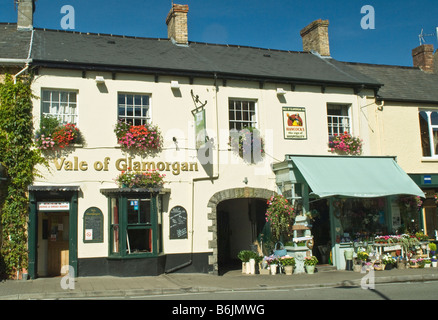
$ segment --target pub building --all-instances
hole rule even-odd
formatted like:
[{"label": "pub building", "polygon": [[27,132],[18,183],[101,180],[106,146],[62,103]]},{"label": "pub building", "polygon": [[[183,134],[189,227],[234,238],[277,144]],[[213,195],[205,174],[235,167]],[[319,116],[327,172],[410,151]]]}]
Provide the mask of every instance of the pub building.
[{"label": "pub building", "polygon": [[[328,21],[316,20],[301,31],[304,51],[283,51],[241,46],[211,44],[188,41],[187,25],[188,5],[173,4],[167,17],[168,39],[143,38],[32,28],[32,21],[2,24],[0,37],[28,43],[30,58],[0,57],[1,64],[12,63],[34,73],[34,128],[38,131],[44,118],[56,118],[62,124],[74,124],[80,131],[82,139],[64,148],[51,149],[41,145],[50,167],[38,166],[40,175],[29,189],[30,204],[29,223],[29,275],[33,278],[63,274],[70,265],[76,276],[143,276],[174,272],[192,272],[220,274],[236,260],[239,251],[250,248],[264,228],[267,199],[279,193],[300,204],[302,213],[320,212],[312,231],[315,236],[314,254],[321,258],[317,248],[326,245],[332,253],[334,266],[344,269],[341,243],[360,229],[352,213],[365,209],[373,213],[374,224],[364,231],[392,232],[394,199],[399,195],[425,196],[397,163],[395,157],[384,156],[373,149],[374,137],[368,126],[369,117],[362,111],[368,98],[374,102],[383,84],[346,63],[331,58],[328,43]],[[346,132],[363,139],[362,156],[341,156],[328,147],[329,137]],[[160,174],[163,184],[143,186],[116,183],[116,178],[133,172]],[[150,125],[143,137],[157,139],[154,149],[131,149],[138,125]],[[18,5],[35,10],[33,1],[22,0]],[[253,144],[245,140],[245,134],[257,138]]]}]

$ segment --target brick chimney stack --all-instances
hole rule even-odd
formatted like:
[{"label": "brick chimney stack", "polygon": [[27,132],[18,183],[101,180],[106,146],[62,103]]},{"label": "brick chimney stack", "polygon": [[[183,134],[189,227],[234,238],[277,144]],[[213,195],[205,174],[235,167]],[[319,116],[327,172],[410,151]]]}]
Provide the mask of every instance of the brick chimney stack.
[{"label": "brick chimney stack", "polygon": [[303,43],[303,51],[314,51],[318,52],[322,56],[330,56],[330,52],[328,31],[329,21],[320,19],[311,23],[300,31]]},{"label": "brick chimney stack", "polygon": [[424,44],[412,50],[413,63],[414,67],[418,67],[425,72],[429,73],[433,73],[434,71],[434,56],[433,52],[434,50],[433,45],[429,44]]},{"label": "brick chimney stack", "polygon": [[168,14],[166,19],[166,23],[168,27],[168,38],[175,42],[177,44],[184,44],[184,45],[188,44],[188,37],[187,14],[189,9],[187,5],[173,4],[171,9]]},{"label": "brick chimney stack", "polygon": [[33,27],[33,14],[35,10],[35,0],[20,0],[18,1],[17,20],[17,29],[20,30],[31,30]]}]

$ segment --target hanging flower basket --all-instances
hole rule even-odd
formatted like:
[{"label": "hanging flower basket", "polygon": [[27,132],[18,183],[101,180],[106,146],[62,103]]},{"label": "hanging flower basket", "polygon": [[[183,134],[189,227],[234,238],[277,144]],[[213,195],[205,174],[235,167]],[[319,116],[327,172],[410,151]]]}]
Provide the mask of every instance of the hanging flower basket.
[{"label": "hanging flower basket", "polygon": [[238,131],[233,129],[230,133],[229,145],[231,146],[232,150],[248,163],[256,163],[262,161],[265,154],[264,145],[264,141],[260,134],[259,129],[252,127],[248,127]]},{"label": "hanging flower basket", "polygon": [[161,133],[158,127],[152,124],[138,125],[134,126],[119,120],[114,131],[117,137],[118,143],[125,151],[131,151],[143,153],[152,152],[157,152],[161,151],[162,145],[162,138]]},{"label": "hanging flower basket", "polygon": [[159,189],[163,187],[164,183],[165,174],[160,174],[160,172],[156,170],[149,170],[145,172],[127,171],[122,171],[121,174],[116,177],[115,181],[120,188],[138,188]]},{"label": "hanging flower basket", "polygon": [[329,137],[329,147],[331,152],[336,152],[349,155],[360,155],[362,152],[362,142],[363,142],[360,138],[352,136],[346,131],[341,135],[335,134]]},{"label": "hanging flower basket", "polygon": [[83,139],[81,134],[79,130],[76,125],[71,123],[61,124],[57,118],[48,116],[44,116],[41,120],[40,129],[36,131],[35,139],[35,143],[37,147],[41,150],[46,151],[50,151],[58,149],[64,149],[75,145],[83,143]]}]

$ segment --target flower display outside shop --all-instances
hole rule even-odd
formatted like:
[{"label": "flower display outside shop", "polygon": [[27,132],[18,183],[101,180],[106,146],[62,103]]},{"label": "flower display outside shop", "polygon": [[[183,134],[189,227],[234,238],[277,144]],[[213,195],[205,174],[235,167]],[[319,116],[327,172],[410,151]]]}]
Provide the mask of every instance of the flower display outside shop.
[{"label": "flower display outside shop", "polygon": [[292,236],[292,227],[294,223],[295,219],[295,212],[293,207],[286,198],[281,195],[275,195],[270,198],[267,202],[268,206],[265,216],[266,216],[266,222],[270,223],[273,236],[279,240],[282,236],[288,238]]},{"label": "flower display outside shop", "polygon": [[48,151],[58,149],[64,149],[71,146],[75,144],[82,143],[83,141],[82,135],[76,125],[71,123],[62,124],[54,117],[48,117],[46,116],[41,119],[40,129],[36,131],[35,140],[37,148]]},{"label": "flower display outside shop", "polygon": [[117,121],[116,127],[114,131],[116,134],[118,142],[124,150],[131,151],[135,151],[144,153],[150,151],[156,152],[161,150],[162,146],[162,138],[161,133],[158,127],[152,124],[138,125],[134,126],[124,122],[125,121]]},{"label": "flower display outside shop", "polygon": [[156,170],[149,170],[145,172],[127,171],[122,171],[120,175],[117,176],[115,180],[119,187],[132,188],[163,188],[165,175]]},{"label": "flower display outside shop", "polygon": [[329,137],[329,145],[331,153],[336,151],[344,153],[348,155],[360,155],[362,152],[362,139],[353,136],[346,131],[342,134],[335,134]]}]

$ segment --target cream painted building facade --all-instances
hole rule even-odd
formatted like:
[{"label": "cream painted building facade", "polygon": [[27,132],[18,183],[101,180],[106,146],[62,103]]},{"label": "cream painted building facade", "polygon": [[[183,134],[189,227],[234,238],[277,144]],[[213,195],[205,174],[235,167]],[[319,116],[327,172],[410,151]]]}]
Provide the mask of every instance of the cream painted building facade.
[{"label": "cream painted building facade", "polygon": [[[65,273],[67,264],[77,276],[112,275],[124,276],[155,275],[168,272],[199,272],[220,274],[236,260],[238,251],[250,248],[264,230],[267,201],[274,194],[281,193],[300,204],[300,213],[318,212],[320,216],[313,226],[315,245],[313,251],[324,264],[329,257],[320,247],[332,252],[331,260],[338,269],[346,268],[343,253],[349,240],[357,230],[350,221],[343,224],[334,207],[339,198],[348,198],[342,189],[330,196],[321,196],[308,173],[299,165],[300,155],[324,165],[324,160],[339,159],[339,163],[328,167],[318,179],[342,185],[345,180],[327,177],[324,173],[340,171],[345,163],[355,174],[346,178],[360,186],[364,185],[355,158],[393,163],[393,159],[375,157],[399,155],[381,150],[380,140],[387,123],[382,123],[374,102],[382,82],[330,57],[328,49],[317,52],[295,52],[188,42],[185,28],[172,29],[187,19],[188,7],[174,4],[167,18],[169,39],[154,39],[36,29],[24,30],[13,23],[1,26],[10,37],[28,38],[31,55],[26,65],[34,75],[34,126],[38,130],[43,114],[74,122],[83,135],[84,143],[64,150],[44,152],[51,166],[39,168],[41,175],[30,188],[29,245],[29,273],[32,278]],[[162,151],[152,156],[133,154],[121,149],[114,131],[117,121],[129,118],[158,125],[163,137]],[[248,163],[230,145],[231,128],[255,127],[265,143],[262,161]],[[375,191],[380,181],[376,177],[367,196],[373,200],[366,205],[379,207],[377,232],[391,232],[391,195],[400,193],[421,194],[406,181],[410,188]],[[120,188],[113,179],[129,168],[141,171],[153,168],[166,175],[164,187],[159,190]],[[329,149],[329,136],[346,131],[363,140],[362,157],[340,157]],[[328,46],[327,21],[317,20],[302,30],[303,43]],[[205,146],[199,149],[195,112],[204,110]],[[299,126],[292,125],[289,115],[300,116]],[[358,193],[352,197],[361,203]],[[406,171],[405,160],[399,163]],[[136,107],[144,113],[135,114]]]}]

